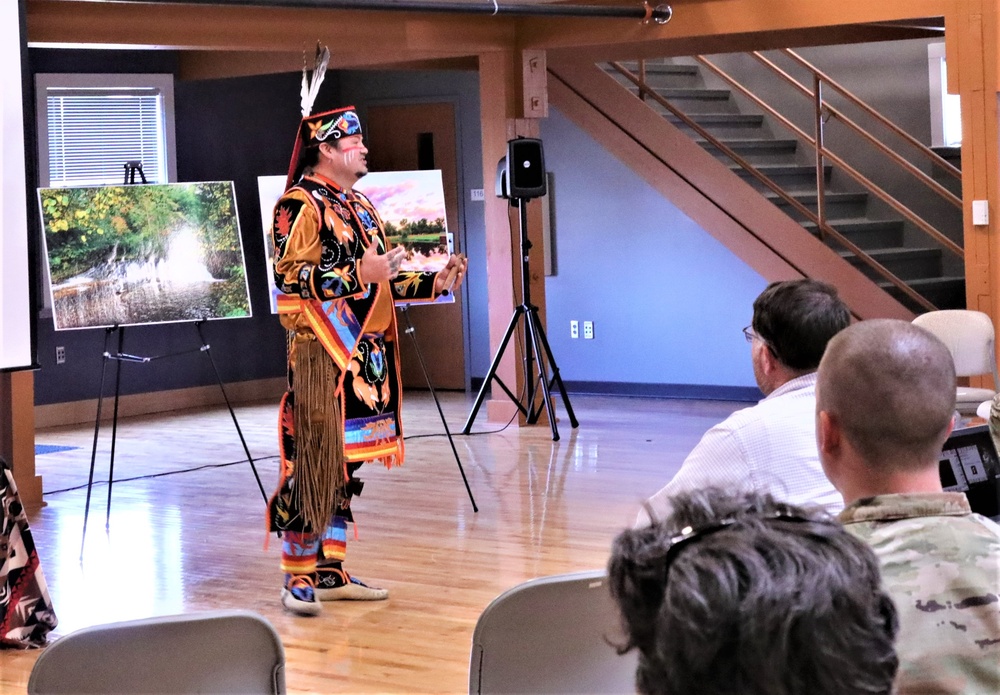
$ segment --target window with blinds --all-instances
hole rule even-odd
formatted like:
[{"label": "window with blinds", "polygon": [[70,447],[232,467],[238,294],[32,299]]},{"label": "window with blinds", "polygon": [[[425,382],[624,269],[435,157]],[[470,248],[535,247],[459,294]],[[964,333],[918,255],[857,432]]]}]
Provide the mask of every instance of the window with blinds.
[{"label": "window with blinds", "polygon": [[121,184],[125,181],[126,163],[139,161],[147,183],[165,183],[173,180],[173,121],[172,76],[128,74],[115,75],[46,74],[35,76],[38,101],[40,179],[43,186],[68,187]]},{"label": "window with blinds", "polygon": [[[173,88],[173,76],[169,74],[140,74],[38,73],[35,77],[39,186],[44,187],[82,187],[125,183],[126,162],[140,161],[148,184],[176,182]],[[43,262],[41,296],[43,300],[42,316],[49,316],[51,311],[48,264]]]},{"label": "window with blinds", "polygon": [[106,90],[52,89],[46,96],[48,111],[47,116],[49,173],[50,185],[63,187],[88,186],[123,182],[125,161],[140,161],[148,183],[166,183],[162,97],[157,90]]}]

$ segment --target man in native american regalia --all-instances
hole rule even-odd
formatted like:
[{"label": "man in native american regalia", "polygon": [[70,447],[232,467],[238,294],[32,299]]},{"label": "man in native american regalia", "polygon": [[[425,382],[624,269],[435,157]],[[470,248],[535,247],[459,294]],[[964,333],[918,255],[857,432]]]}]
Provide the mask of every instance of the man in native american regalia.
[{"label": "man in native american regalia", "polygon": [[273,213],[274,272],[280,320],[288,331],[288,389],[281,403],[281,470],[279,488],[268,505],[270,530],[282,533],[283,607],[300,615],[317,615],[324,600],[383,600],[388,590],[368,586],[343,569],[351,498],[363,489],[355,474],[364,462],[380,462],[388,467],[402,465],[404,452],[400,413],[401,388],[394,300],[431,302],[440,294],[458,288],[468,264],[462,255],[453,255],[439,273],[398,271],[406,251],[401,246],[389,249],[380,217],[370,201],[351,187],[368,172],[361,125],[353,106],[305,117],[301,122],[284,194]]}]

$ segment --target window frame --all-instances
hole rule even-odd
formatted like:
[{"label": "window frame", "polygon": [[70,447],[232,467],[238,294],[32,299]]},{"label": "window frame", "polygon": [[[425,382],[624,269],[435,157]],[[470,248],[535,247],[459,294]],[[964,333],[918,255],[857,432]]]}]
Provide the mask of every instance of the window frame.
[{"label": "window frame", "polygon": [[163,100],[164,128],[164,158],[166,162],[167,182],[177,182],[174,100],[174,76],[168,73],[39,73],[35,75],[36,89],[36,127],[38,135],[38,166],[39,186],[47,188],[50,184],[48,114],[48,90],[53,89],[144,89],[152,88],[158,90]]},{"label": "window frame", "polygon": [[[960,96],[947,93],[945,42],[928,43],[928,79],[930,99],[931,147],[961,147],[961,131]],[[958,141],[953,140],[956,130],[959,135]]]}]

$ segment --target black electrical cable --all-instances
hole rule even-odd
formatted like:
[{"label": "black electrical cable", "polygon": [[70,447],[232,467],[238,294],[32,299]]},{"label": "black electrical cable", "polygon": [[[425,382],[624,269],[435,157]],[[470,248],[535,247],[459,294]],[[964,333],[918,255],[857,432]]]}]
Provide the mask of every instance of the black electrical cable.
[{"label": "black electrical cable", "polygon": [[[131,478],[115,479],[111,482],[115,484],[125,482],[130,482],[139,480],[150,479],[214,468],[220,468],[249,463],[245,460],[241,460],[218,464],[207,464],[194,467],[132,477]],[[43,492],[43,496],[57,494],[87,488],[87,483],[76,486]],[[256,461],[279,458],[277,455],[258,457]],[[107,485],[108,481],[96,481],[92,485]]]}]

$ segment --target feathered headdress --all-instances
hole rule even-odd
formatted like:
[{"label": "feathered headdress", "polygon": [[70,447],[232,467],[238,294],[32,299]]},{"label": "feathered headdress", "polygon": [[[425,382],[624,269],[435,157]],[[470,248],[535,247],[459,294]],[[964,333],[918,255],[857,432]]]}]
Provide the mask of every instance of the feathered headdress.
[{"label": "feathered headdress", "polygon": [[286,190],[296,182],[301,174],[304,150],[326,141],[362,134],[361,123],[353,106],[346,107],[313,115],[310,114],[328,65],[330,56],[328,48],[317,43],[315,66],[311,74],[303,67],[301,94],[301,104],[303,117],[300,123],[291,159],[286,186]]},{"label": "feathered headdress", "polygon": [[330,58],[329,48],[317,42],[314,65],[310,76],[305,62],[305,58],[303,55],[303,64],[301,90],[301,108],[303,117],[308,117],[311,113],[314,102],[324,78]]}]

